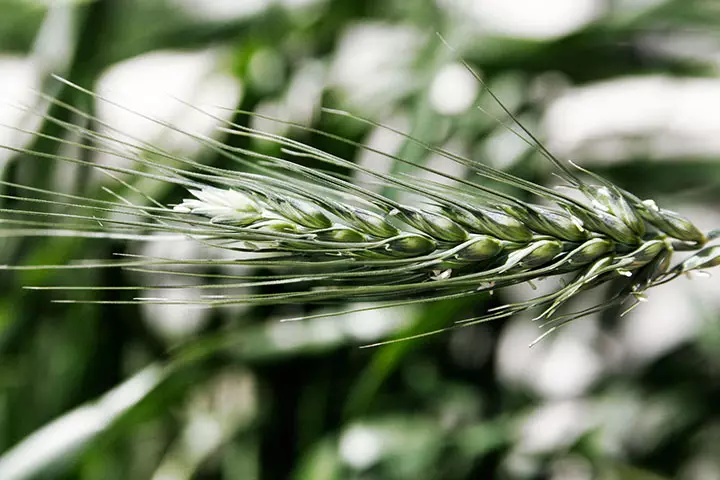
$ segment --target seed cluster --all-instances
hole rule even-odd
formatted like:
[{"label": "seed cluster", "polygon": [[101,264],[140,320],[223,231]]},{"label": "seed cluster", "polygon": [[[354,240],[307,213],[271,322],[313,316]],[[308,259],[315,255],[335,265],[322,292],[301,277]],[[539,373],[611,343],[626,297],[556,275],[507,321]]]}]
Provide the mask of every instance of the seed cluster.
[{"label": "seed cluster", "polygon": [[[344,258],[361,271],[336,272],[329,278],[340,294],[349,294],[354,297],[396,295],[410,285],[410,292],[488,290],[544,277],[572,272],[577,275],[555,295],[543,301],[551,306],[540,317],[548,318],[567,300],[580,291],[619,277],[627,279],[622,295],[641,295],[644,290],[667,274],[674,240],[696,247],[706,242],[705,236],[689,221],[676,213],[660,209],[650,202],[632,204],[615,187],[589,186],[582,189],[591,201],[590,209],[573,203],[566,210],[522,203],[472,207],[455,205],[431,211],[394,203],[391,210],[381,214],[365,209],[326,201],[320,206],[310,197],[300,198],[297,193],[283,197],[257,191],[209,187],[190,191],[194,197],[174,207],[175,212],[206,216],[211,224],[240,227],[241,231],[267,234],[266,241],[252,242],[252,250],[303,256],[308,265]],[[375,286],[367,286],[360,292],[352,290],[352,286],[371,278]],[[506,308],[502,315],[516,312],[519,308]],[[396,288],[388,290],[386,284],[395,284]]]}]

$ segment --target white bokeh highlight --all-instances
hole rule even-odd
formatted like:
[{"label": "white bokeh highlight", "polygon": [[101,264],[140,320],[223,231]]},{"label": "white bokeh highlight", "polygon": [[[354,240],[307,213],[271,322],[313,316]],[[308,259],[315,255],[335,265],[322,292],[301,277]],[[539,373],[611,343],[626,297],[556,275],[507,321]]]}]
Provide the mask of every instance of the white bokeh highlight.
[{"label": "white bokeh highlight", "polygon": [[[40,72],[32,58],[6,55],[0,55],[0,145],[15,147],[21,147],[31,139],[31,135],[15,130],[19,128],[32,130],[40,117],[27,113],[24,109],[33,107],[38,97],[33,90],[39,88]],[[4,168],[8,160],[15,152],[5,149],[0,149],[0,174]]]},{"label": "white bokeh highlight", "polygon": [[363,23],[347,28],[340,40],[330,68],[330,84],[338,89],[353,108],[365,112],[381,109],[394,102],[416,87],[417,80],[412,74],[412,67],[424,38],[424,34],[411,26],[395,25],[380,23]]},{"label": "white bokeh highlight", "polygon": [[350,466],[358,470],[370,467],[380,459],[382,452],[383,435],[371,427],[360,425],[355,425],[350,428],[340,437],[339,448],[340,457]]},{"label": "white bokeh highlight", "polygon": [[[713,156],[720,153],[720,114],[720,79],[675,79],[663,76],[640,76],[615,79],[569,90],[552,103],[546,113],[544,121],[549,147],[559,157],[573,157],[583,152],[606,161],[621,160],[636,148],[658,159],[688,155]],[[638,147],[634,147],[632,139],[639,137],[643,140]]]},{"label": "white bokeh highlight", "polygon": [[[207,113],[223,118],[228,118],[242,95],[242,87],[230,73],[221,71],[222,53],[213,49],[194,52],[158,51],[133,58],[115,65],[103,73],[96,86],[96,93],[114,103],[102,101],[98,103],[98,118],[110,126],[104,130],[111,135],[118,136],[120,131],[128,138],[150,143],[154,146],[172,151],[193,154],[200,148],[199,142],[187,133],[202,136],[213,135],[220,122]],[[112,156],[104,156],[102,161],[114,163]],[[142,118],[140,114],[154,119]],[[192,104],[193,108],[183,103]],[[175,128],[168,128],[167,124]]]},{"label": "white bokeh highlight", "polygon": [[597,19],[603,12],[603,2],[594,0],[438,0],[439,4],[466,16],[478,24],[486,33],[504,36],[537,40],[547,40],[567,35],[579,30]]},{"label": "white bokeh highlight", "polygon": [[456,115],[467,111],[472,105],[477,96],[479,88],[479,84],[470,71],[460,63],[452,63],[443,67],[435,76],[431,84],[429,93],[430,101],[434,109],[439,113],[445,115]]}]

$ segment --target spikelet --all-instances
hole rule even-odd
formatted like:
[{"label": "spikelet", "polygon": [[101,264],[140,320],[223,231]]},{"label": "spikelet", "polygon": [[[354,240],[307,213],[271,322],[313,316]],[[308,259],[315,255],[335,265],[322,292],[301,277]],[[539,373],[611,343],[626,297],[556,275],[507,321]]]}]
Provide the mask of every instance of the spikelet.
[{"label": "spikelet", "polygon": [[[148,258],[98,263],[94,267],[133,267],[243,265],[273,268],[273,273],[249,282],[217,282],[209,273],[199,288],[231,290],[243,288],[239,293],[184,301],[138,298],[128,303],[197,303],[213,306],[241,303],[270,304],[293,302],[340,302],[373,300],[381,306],[424,302],[482,294],[513,285],[559,275],[567,276],[560,289],[524,302],[504,305],[476,318],[466,320],[464,325],[511,316],[523,311],[536,310],[548,332],[576,318],[643,295],[647,289],[691,271],[720,265],[718,246],[703,247],[716,235],[705,235],[687,219],[648,200],[643,201],[598,176],[579,168],[572,170],[557,160],[521,125],[540,152],[558,168],[561,177],[588,199],[587,203],[406,136],[407,140],[473,170],[488,182],[473,183],[417,164],[415,168],[456,181],[459,187],[396,175],[378,173],[300,142],[227,121],[222,124],[226,134],[268,141],[284,153],[283,158],[236,147],[181,131],[206,148],[234,162],[241,168],[233,170],[208,166],[176,156],[156,146],[119,139],[49,117],[44,118],[94,143],[49,138],[87,151],[109,152],[135,162],[132,168],[93,164],[81,158],[52,155],[50,159],[102,170],[131,190],[136,188],[117,174],[163,182],[186,189],[182,202],[167,206],[144,194],[146,201],[140,206],[115,193],[112,201],[68,195],[34,187],[1,182],[29,195],[2,195],[5,199],[45,208],[3,208],[4,236],[63,235],[153,239],[156,233],[179,235],[235,255],[229,260],[175,260]],[[305,159],[369,175],[385,186],[421,199],[423,206],[405,204],[390,196],[361,187],[334,173],[302,165]],[[557,315],[560,308],[580,293],[610,282],[617,286],[611,301],[579,312]],[[543,205],[524,201],[487,186],[491,182],[519,188],[543,201]],[[270,282],[283,282],[293,287],[292,293],[247,293],[247,287],[266,285]],[[669,267],[674,250],[699,250],[677,266]],[[43,157],[43,153],[24,148],[5,147],[20,154]],[[326,115],[344,115],[378,127],[382,125],[329,109]],[[102,101],[110,101],[63,80],[66,85]],[[119,146],[132,148],[132,154],[117,154]],[[15,268],[64,268],[60,266],[19,266]],[[404,159],[386,155],[391,160],[408,163]],[[11,229],[13,222],[24,228]],[[202,280],[204,273],[193,274]]]}]

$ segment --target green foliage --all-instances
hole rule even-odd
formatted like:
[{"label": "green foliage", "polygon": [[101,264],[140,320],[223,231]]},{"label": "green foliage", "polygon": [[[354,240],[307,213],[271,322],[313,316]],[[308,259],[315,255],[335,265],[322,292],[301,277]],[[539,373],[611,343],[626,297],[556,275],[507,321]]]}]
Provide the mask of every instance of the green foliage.
[{"label": "green foliage", "polygon": [[[174,2],[100,0],[59,5],[43,21],[46,41],[33,43],[44,8],[28,2],[12,2],[0,23],[0,49],[36,55],[43,95],[20,106],[29,122],[16,125],[1,157],[0,302],[0,478],[676,478],[698,478],[718,472],[718,311],[700,300],[702,287],[684,288],[679,276],[718,265],[717,231],[688,213],[678,189],[697,188],[693,205],[713,207],[718,194],[716,156],[656,159],[653,149],[616,148],[613,163],[603,162],[591,142],[572,154],[580,170],[508,132],[511,110],[533,132],[539,132],[543,113],[564,89],[649,73],[678,78],[715,74],[711,56],[651,40],[694,32],[712,45],[718,38],[705,31],[720,15],[710,2],[665,1],[632,6],[622,3],[562,34],[523,38],[472,22],[460,2],[355,1],[277,2],[237,17],[181,8]],[[170,48],[215,59],[212,69],[242,87],[223,110],[190,97],[172,101],[177,118],[145,123],[141,113],[122,129],[107,119],[113,101],[102,87],[109,71]],[[673,294],[694,306],[670,321],[695,327],[653,350],[631,334],[643,310]],[[482,86],[466,108],[438,107],[434,94],[440,72],[461,57],[482,74]],[[542,332],[525,312],[530,311],[551,330],[584,316],[530,349],[526,346]],[[627,296],[642,301],[649,286],[649,302],[621,319]],[[181,121],[198,115],[214,124],[207,133]],[[539,278],[538,291],[528,296],[515,287]],[[401,338],[412,339],[363,350],[357,347]],[[557,189],[556,172],[573,191]],[[684,249],[694,252],[670,265]],[[138,122],[147,130],[125,131]],[[434,34],[441,31],[453,51]],[[493,102],[491,90],[508,109]]]}]

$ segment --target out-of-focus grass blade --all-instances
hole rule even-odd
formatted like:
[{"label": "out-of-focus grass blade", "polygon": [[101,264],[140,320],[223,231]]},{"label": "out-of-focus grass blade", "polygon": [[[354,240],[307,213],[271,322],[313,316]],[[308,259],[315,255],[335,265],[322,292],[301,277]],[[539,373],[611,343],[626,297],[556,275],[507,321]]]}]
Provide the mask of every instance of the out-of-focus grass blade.
[{"label": "out-of-focus grass blade", "polygon": [[168,369],[159,365],[150,365],[138,373],[108,392],[98,399],[83,405],[65,414],[24,439],[0,457],[0,477],[4,480],[20,480],[32,478],[58,463],[67,461],[82,450],[95,438],[110,427],[117,420],[142,400],[167,377]]}]

